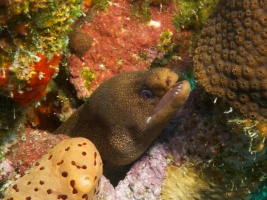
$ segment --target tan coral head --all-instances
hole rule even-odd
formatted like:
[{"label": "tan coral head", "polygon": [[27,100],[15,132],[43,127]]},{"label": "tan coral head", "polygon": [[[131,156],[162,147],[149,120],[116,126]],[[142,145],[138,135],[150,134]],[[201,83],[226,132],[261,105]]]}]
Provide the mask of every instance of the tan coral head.
[{"label": "tan coral head", "polygon": [[194,59],[194,73],[199,85],[203,87],[207,92],[225,100],[235,109],[245,116],[253,119],[262,120],[267,118],[267,69],[266,65],[267,61],[267,50],[266,46],[267,40],[267,1],[248,0],[244,1],[220,0],[211,16],[207,20],[201,34],[195,54]]}]

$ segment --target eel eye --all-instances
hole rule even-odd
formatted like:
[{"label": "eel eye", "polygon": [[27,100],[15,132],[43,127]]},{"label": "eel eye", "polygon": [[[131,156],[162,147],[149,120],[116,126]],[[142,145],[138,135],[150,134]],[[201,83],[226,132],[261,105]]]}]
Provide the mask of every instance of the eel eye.
[{"label": "eel eye", "polygon": [[152,91],[147,89],[145,89],[141,91],[140,94],[140,98],[144,100],[150,100],[155,97],[154,96],[154,95]]}]

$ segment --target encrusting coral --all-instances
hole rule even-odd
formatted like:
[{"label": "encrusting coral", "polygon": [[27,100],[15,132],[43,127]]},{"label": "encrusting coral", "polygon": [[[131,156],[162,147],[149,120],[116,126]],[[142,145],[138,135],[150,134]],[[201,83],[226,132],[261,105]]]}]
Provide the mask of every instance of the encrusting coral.
[{"label": "encrusting coral", "polygon": [[67,2],[63,1],[52,1],[48,0],[36,1],[31,0],[19,1],[0,1],[0,88],[1,93],[24,105],[28,105],[44,97],[46,93],[46,89],[51,79],[57,74],[60,61],[63,53],[68,43],[68,38],[67,34],[71,28],[71,26],[75,19],[82,14],[83,4],[83,0],[72,0]]},{"label": "encrusting coral", "polygon": [[[239,200],[247,200],[250,193],[260,191],[264,182],[266,181],[266,173],[267,147],[265,143],[265,139],[267,127],[266,124],[259,121],[237,118],[237,113],[233,112],[225,112],[226,104],[219,98],[216,103],[211,103],[210,95],[204,92],[203,89],[198,87],[191,94],[182,112],[178,113],[178,118],[172,125],[177,130],[172,132],[177,136],[172,136],[170,130],[168,137],[170,137],[169,143],[163,148],[172,148],[171,154],[173,158],[170,164],[173,165],[166,168],[166,178],[163,184],[161,194],[162,199],[212,199],[220,200],[224,199]],[[176,164],[180,157],[180,163]]]},{"label": "encrusting coral", "polygon": [[199,84],[204,87],[206,91],[227,100],[229,104],[251,119],[261,119],[267,117],[267,69],[265,65],[267,52],[266,44],[267,40],[267,2],[263,1],[249,0],[243,1],[221,0],[217,5],[215,10],[206,23],[198,43],[198,47],[195,52],[194,61],[194,72]]},{"label": "encrusting coral", "polygon": [[[86,100],[92,93],[102,82],[119,73],[135,70],[144,70],[148,69],[155,58],[163,59],[163,56],[168,53],[175,44],[178,43],[178,35],[172,20],[178,6],[176,2],[166,5],[156,7],[150,6],[151,12],[150,21],[142,21],[131,13],[131,8],[132,4],[126,0],[120,0],[108,4],[106,10],[98,10],[94,9],[99,5],[94,5],[93,9],[89,10],[84,17],[80,18],[73,26],[73,32],[69,33],[70,39],[69,45],[72,53],[68,60],[68,65],[71,77],[70,82],[74,85],[77,92],[77,98]],[[85,71],[90,71],[93,75],[88,79],[83,76]],[[171,37],[166,39],[166,34]],[[103,1],[96,1],[100,3]],[[161,9],[165,11],[163,13]]]},{"label": "encrusting coral", "polygon": [[4,200],[36,200],[51,199],[74,200],[78,199],[85,200],[94,199],[98,193],[99,182],[102,175],[102,161],[99,153],[92,142],[84,138],[72,138],[63,140],[60,142],[37,162],[34,165],[31,170],[8,187],[5,192],[5,196]]}]

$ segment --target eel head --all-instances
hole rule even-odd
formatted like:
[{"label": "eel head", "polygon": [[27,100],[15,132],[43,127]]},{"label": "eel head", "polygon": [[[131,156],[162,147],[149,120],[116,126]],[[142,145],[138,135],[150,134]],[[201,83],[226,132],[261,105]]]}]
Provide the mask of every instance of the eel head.
[{"label": "eel head", "polygon": [[83,137],[87,138],[93,142],[99,151],[106,167],[108,165],[115,166],[123,166],[131,163],[139,157],[159,135],[170,119],[183,105],[188,97],[190,92],[190,85],[187,81],[183,81],[176,83],[178,79],[178,75],[167,68],[155,68],[147,71],[136,71],[126,72],[115,76],[101,84],[99,87],[83,105],[64,123],[55,131],[55,134],[63,133],[73,137]]},{"label": "eel head", "polygon": [[[104,147],[110,146],[113,149],[109,152],[116,152],[116,159],[113,155],[111,162],[118,165],[123,165],[128,164],[136,160],[149,146],[157,137],[168,123],[170,119],[183,105],[189,96],[190,90],[190,85],[188,81],[184,80],[177,83],[178,75],[169,69],[165,68],[156,68],[146,71],[136,71],[128,72],[115,76],[105,83],[99,88],[105,96],[105,106],[98,107],[98,111],[102,110],[102,112],[111,117],[109,120],[110,126],[112,130],[109,134],[109,144]],[[109,103],[113,105],[108,106]],[[111,158],[111,155],[107,156]]]}]

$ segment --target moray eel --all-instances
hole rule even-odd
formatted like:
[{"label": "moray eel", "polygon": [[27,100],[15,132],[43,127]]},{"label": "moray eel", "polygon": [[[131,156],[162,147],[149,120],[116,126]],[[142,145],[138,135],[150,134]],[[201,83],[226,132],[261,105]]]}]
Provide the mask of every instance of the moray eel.
[{"label": "moray eel", "polygon": [[183,106],[189,95],[190,91],[190,84],[186,80],[176,83],[178,79],[178,75],[167,68],[155,68],[147,71],[138,71],[126,72],[115,76],[100,85],[99,87],[81,107],[65,122],[54,132],[57,134],[61,133],[74,137],[84,137],[90,139],[97,147],[104,162],[104,173],[108,178],[112,179],[109,174],[114,174],[116,170],[131,163],[140,157],[146,150],[153,141],[157,138],[172,116]]}]

